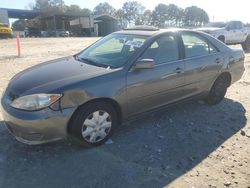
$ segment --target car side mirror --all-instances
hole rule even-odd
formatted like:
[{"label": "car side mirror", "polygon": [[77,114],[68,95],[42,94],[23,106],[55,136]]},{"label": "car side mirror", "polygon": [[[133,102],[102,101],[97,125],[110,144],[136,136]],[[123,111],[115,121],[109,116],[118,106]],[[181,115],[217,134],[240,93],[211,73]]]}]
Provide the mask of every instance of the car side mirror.
[{"label": "car side mirror", "polygon": [[145,69],[152,69],[154,67],[155,63],[156,62],[152,59],[140,59],[142,60],[138,60],[135,65],[134,68],[134,70]]}]

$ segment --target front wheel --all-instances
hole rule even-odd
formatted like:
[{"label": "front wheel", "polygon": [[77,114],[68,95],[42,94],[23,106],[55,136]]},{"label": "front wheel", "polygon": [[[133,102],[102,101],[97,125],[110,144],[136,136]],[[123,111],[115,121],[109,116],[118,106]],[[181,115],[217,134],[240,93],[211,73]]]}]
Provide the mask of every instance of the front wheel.
[{"label": "front wheel", "polygon": [[109,139],[112,134],[114,129],[117,125],[118,120],[116,112],[113,107],[109,104],[104,102],[95,102],[81,107],[77,110],[73,116],[69,126],[69,136],[70,140],[77,144],[88,146],[96,146],[100,145],[104,143]]},{"label": "front wheel", "polygon": [[228,84],[227,80],[223,77],[219,77],[214,83],[208,95],[205,100],[206,103],[210,105],[215,105],[219,103],[223,100],[226,93],[227,92]]}]

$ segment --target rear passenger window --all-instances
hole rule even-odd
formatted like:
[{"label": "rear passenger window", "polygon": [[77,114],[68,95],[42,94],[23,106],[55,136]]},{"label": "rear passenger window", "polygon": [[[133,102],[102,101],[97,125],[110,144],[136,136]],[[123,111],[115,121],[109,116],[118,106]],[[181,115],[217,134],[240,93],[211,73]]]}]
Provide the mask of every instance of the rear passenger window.
[{"label": "rear passenger window", "polygon": [[167,62],[179,60],[179,52],[178,43],[173,35],[164,35],[164,36],[160,37],[153,42],[152,44],[145,52],[142,56],[141,59],[154,59],[154,60],[156,64],[160,64],[167,63]]},{"label": "rear passenger window", "polygon": [[186,58],[190,58],[195,57],[207,55],[218,52],[217,51],[217,50],[214,46],[210,44],[204,39],[198,35],[196,34],[188,34],[184,33],[186,34],[182,34],[183,44],[184,42],[185,54]]}]

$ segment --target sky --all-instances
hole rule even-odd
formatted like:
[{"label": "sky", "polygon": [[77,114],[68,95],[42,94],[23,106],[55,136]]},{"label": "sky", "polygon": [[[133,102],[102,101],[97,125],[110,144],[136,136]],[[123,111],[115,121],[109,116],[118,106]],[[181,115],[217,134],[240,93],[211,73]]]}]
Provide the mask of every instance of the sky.
[{"label": "sky", "polygon": [[[239,20],[250,23],[250,3],[246,0],[136,0],[141,3],[148,9],[153,10],[157,4],[161,3],[168,4],[172,3],[177,5],[183,8],[194,5],[204,9],[208,14],[210,18],[210,21],[220,21]],[[72,4],[76,4],[83,8],[88,8],[92,10],[98,4],[102,2],[107,2],[117,9],[122,7],[123,3],[130,0],[63,0],[68,5]],[[34,0],[0,0],[0,8],[8,8],[25,9],[29,3],[34,3]]]}]

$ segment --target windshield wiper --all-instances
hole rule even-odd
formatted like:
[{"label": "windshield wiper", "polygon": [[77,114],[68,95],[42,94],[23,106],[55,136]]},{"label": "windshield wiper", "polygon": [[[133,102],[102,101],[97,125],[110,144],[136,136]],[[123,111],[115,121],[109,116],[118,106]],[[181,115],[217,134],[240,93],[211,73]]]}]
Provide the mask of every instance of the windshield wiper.
[{"label": "windshield wiper", "polygon": [[91,59],[87,58],[79,57],[79,55],[76,55],[74,56],[77,61],[84,62],[88,64],[100,67],[109,68],[107,67],[114,68],[112,66],[105,64],[98,63],[94,61]]},{"label": "windshield wiper", "polygon": [[101,64],[97,63],[94,61],[88,58],[83,58],[78,56],[80,55],[76,55],[74,56],[77,61],[84,62],[88,64],[97,66],[101,67],[105,67]]}]

